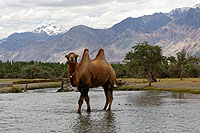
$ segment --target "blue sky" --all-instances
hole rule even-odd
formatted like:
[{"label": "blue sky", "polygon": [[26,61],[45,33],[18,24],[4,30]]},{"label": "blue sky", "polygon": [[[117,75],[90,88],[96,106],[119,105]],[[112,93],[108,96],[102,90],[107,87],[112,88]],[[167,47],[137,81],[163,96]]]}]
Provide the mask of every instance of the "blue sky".
[{"label": "blue sky", "polygon": [[52,24],[56,26],[64,27],[67,29],[77,25],[86,25],[95,28],[109,28],[114,24],[119,22],[128,17],[137,17],[145,15],[149,15],[158,12],[168,12],[175,8],[190,7],[200,3],[200,0],[167,0],[163,1],[159,0],[39,0],[0,0],[0,39],[4,38],[13,33],[18,32],[31,31],[42,25]]}]

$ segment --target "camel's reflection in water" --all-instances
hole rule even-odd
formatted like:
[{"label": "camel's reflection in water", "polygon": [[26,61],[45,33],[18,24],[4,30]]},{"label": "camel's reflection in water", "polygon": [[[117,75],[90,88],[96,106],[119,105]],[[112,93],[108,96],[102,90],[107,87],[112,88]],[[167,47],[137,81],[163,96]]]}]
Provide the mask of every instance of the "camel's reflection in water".
[{"label": "camel's reflection in water", "polygon": [[94,112],[85,114],[79,114],[76,119],[76,122],[72,124],[74,132],[80,133],[85,132],[92,132],[90,133],[99,132],[103,132],[110,133],[117,132],[118,129],[117,128],[115,125],[115,114],[111,111],[96,111],[98,112]]}]

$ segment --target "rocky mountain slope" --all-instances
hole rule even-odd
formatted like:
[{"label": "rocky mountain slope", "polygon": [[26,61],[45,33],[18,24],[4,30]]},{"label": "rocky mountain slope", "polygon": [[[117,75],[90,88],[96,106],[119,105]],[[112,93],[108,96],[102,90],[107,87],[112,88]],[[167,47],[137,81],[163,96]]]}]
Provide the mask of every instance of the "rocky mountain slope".
[{"label": "rocky mountain slope", "polygon": [[[65,54],[71,51],[75,51],[81,55],[84,48],[88,48],[90,51],[91,57],[94,58],[99,48],[104,48],[105,50],[106,58],[111,62],[118,61],[122,61],[124,58],[126,53],[131,50],[131,47],[137,43],[147,41],[152,45],[159,45],[163,50],[163,54],[166,56],[176,55],[176,53],[183,49],[183,48],[192,55],[200,57],[200,9],[197,4],[194,8],[184,8],[172,10],[170,13],[156,13],[152,15],[148,15],[137,18],[128,18],[114,25],[110,28],[106,29],[95,29],[82,25],[77,26],[73,27],[68,31],[63,34],[63,30],[56,30],[56,34],[53,34],[47,30],[38,29],[33,32],[17,33],[13,34],[7,38],[0,41],[0,60],[6,61],[7,60],[13,60],[28,61],[33,60],[47,62],[45,61],[56,62],[65,62],[66,60],[64,57]],[[42,27],[48,29],[52,29],[53,26],[50,25],[51,28]]]}]

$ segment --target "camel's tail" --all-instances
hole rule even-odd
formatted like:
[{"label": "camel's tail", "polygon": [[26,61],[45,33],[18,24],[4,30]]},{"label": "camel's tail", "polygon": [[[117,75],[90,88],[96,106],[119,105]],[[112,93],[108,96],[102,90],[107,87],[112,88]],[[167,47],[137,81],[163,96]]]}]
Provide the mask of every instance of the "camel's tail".
[{"label": "camel's tail", "polygon": [[117,87],[119,87],[118,81],[115,79],[116,88]]}]

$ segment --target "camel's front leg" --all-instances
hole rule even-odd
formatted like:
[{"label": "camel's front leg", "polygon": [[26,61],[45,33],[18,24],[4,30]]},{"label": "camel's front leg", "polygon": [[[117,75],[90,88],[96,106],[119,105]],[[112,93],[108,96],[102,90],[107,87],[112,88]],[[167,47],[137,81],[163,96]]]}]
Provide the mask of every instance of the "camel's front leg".
[{"label": "camel's front leg", "polygon": [[78,101],[79,108],[78,109],[78,113],[81,113],[81,107],[83,103],[84,97],[81,93],[79,100]]},{"label": "camel's front leg", "polygon": [[83,103],[84,98],[85,98],[87,105],[87,110],[89,113],[91,109],[90,108],[89,98],[88,94],[89,88],[87,87],[83,87],[80,89],[79,90],[81,94],[78,102],[79,106],[78,111],[79,114],[81,111],[81,107]]}]

